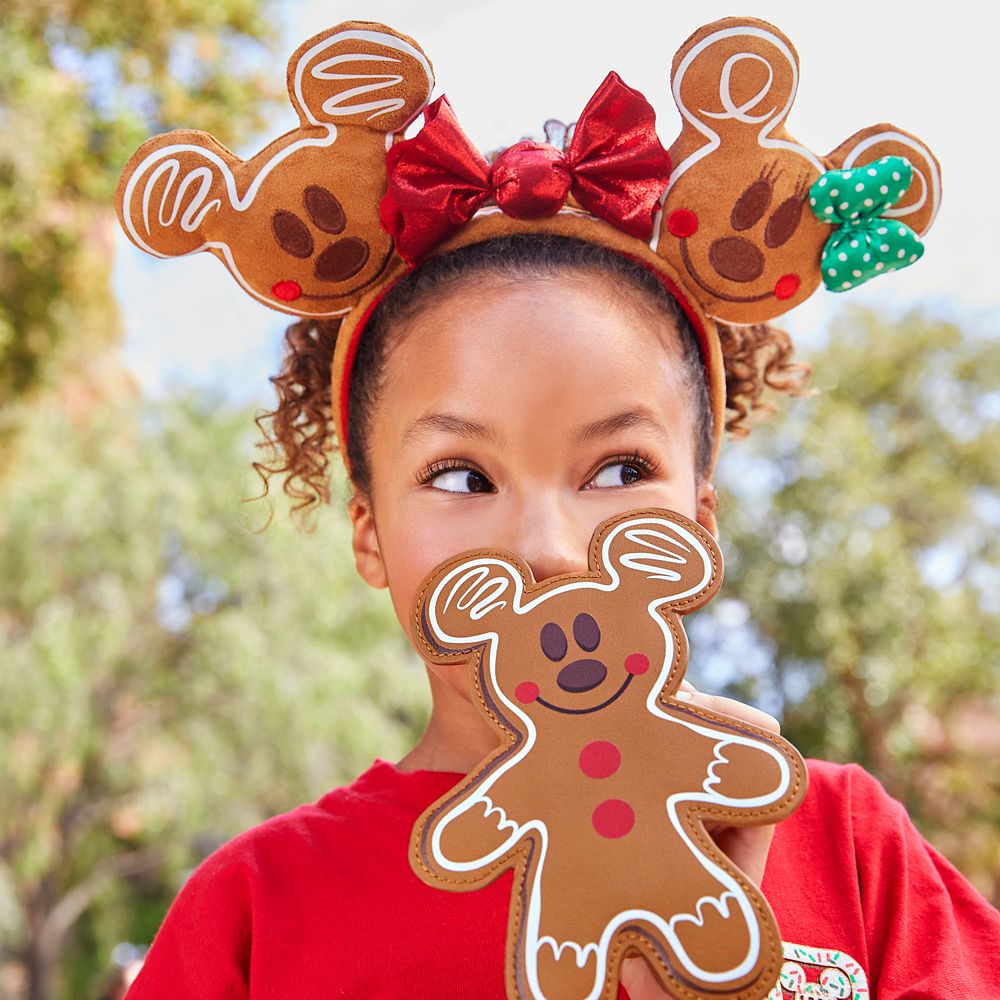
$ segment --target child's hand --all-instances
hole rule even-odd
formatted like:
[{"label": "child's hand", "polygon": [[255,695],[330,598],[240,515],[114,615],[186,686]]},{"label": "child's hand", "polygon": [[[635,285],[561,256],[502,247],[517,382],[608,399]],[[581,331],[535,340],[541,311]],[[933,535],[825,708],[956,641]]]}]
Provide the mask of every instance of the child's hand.
[{"label": "child's hand", "polygon": [[[736,827],[706,822],[706,828],[716,843],[729,858],[759,887],[763,876],[768,853],[774,832],[774,825]],[[728,698],[700,693],[685,679],[675,697],[679,699],[751,724],[775,734],[780,734],[780,725],[775,718],[753,707]],[[660,985],[646,961],[642,958],[634,957],[623,960],[620,979],[632,1000],[662,1000],[670,997]]]},{"label": "child's hand", "polygon": [[[705,827],[721,850],[759,887],[761,883],[769,849],[774,831],[774,824],[737,827],[706,822]],[[751,724],[776,735],[780,735],[780,725],[776,719],[763,711],[729,698],[700,693],[687,680],[683,680],[675,697],[701,707]]]}]

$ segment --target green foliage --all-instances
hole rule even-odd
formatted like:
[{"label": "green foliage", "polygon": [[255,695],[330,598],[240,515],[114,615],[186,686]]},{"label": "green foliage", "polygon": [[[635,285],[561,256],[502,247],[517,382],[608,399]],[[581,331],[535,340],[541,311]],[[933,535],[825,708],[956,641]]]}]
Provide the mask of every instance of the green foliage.
[{"label": "green foliage", "polygon": [[312,535],[295,530],[282,508],[265,532],[266,504],[239,502],[259,487],[250,469],[252,417],[193,398],[158,407],[119,406],[115,413],[80,425],[41,409],[24,435],[26,456],[0,498],[0,755],[6,773],[0,787],[0,954],[19,955],[44,978],[69,939],[75,942],[59,996],[95,996],[95,962],[106,964],[116,940],[148,941],[186,869],[234,833],[348,780],[380,755],[395,759],[409,749],[424,723],[423,671],[397,625],[386,593],[369,591],[355,574],[345,515],[326,511]]},{"label": "green foliage", "polygon": [[814,355],[816,396],[785,405],[786,413],[756,428],[748,442],[731,444],[719,476],[725,499],[720,516],[728,564],[724,593],[696,627],[711,663],[726,653],[742,668],[729,687],[736,696],[758,700],[783,716],[783,731],[808,755],[865,764],[904,802],[924,832],[996,903],[1000,898],[1000,532],[1000,341],[965,333],[949,322],[916,312],[890,323],[870,311],[845,311],[829,332],[829,345]]},{"label": "green foliage", "polygon": [[110,0],[0,0],[0,457],[21,417],[15,403],[49,382],[58,373],[85,365],[88,359],[117,341],[120,330],[109,279],[114,222],[113,195],[118,173],[135,148],[152,133],[181,125],[212,130],[225,142],[236,142],[260,125],[271,61],[262,40],[269,35],[261,0],[214,0],[210,3],[175,0],[121,5]]}]

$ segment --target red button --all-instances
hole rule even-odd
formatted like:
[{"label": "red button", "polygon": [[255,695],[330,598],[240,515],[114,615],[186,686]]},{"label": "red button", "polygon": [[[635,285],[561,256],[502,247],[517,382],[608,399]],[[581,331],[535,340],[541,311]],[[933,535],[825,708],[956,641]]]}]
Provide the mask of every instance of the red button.
[{"label": "red button", "polygon": [[599,835],[608,839],[617,839],[626,835],[633,829],[635,822],[635,814],[631,806],[623,800],[617,799],[610,799],[602,802],[596,807],[592,815],[592,822],[595,830]]},{"label": "red button", "polygon": [[582,750],[579,757],[579,765],[584,774],[592,778],[606,778],[612,775],[619,769],[621,762],[621,754],[616,745],[608,741],[593,741],[585,746]]}]

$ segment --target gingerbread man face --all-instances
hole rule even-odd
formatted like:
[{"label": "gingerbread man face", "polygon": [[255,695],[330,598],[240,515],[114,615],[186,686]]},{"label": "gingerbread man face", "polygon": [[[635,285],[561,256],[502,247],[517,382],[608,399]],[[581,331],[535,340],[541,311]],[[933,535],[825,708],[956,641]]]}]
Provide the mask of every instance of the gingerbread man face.
[{"label": "gingerbread man face", "polygon": [[180,256],[206,249],[221,259],[245,291],[271,307],[300,316],[333,316],[345,313],[386,271],[393,256],[392,239],[381,227],[377,207],[385,188],[385,149],[423,107],[434,84],[430,63],[415,42],[381,25],[347,22],[307,40],[291,57],[288,67],[288,92],[301,124],[244,162],[204,132],[178,131],[152,138],[139,149],[124,170],[118,187],[117,207],[124,230],[138,247],[159,257]]},{"label": "gingerbread man face", "polygon": [[[798,57],[789,40],[773,26],[752,18],[730,18],[700,28],[678,51],[672,65],[672,93],[683,120],[682,132],[670,150],[674,170],[664,199],[655,248],[678,269],[710,315],[725,322],[748,323],[769,321],[809,297],[822,279],[821,256],[832,231],[830,221],[816,218],[811,188],[828,170],[840,170],[838,198],[843,198],[844,222],[854,222],[867,208],[862,200],[856,213],[848,211],[864,177],[853,177],[849,171],[888,156],[904,156],[913,168],[913,180],[904,192],[882,190],[892,206],[882,211],[872,198],[866,206],[884,219],[903,221],[919,235],[931,226],[940,198],[940,170],[935,158],[920,140],[890,125],[875,125],[854,135],[826,157],[818,156],[789,135],[784,124],[795,98],[799,75]],[[829,190],[837,190],[838,177],[832,177]]]},{"label": "gingerbread man face", "polygon": [[[441,577],[424,606],[420,630],[439,655],[454,645],[467,657],[470,642],[504,636],[492,642],[490,670],[484,674],[485,694],[508,725],[529,737],[540,726],[551,727],[610,709],[623,698],[641,706],[652,688],[658,693],[666,683],[671,694],[680,683],[686,645],[677,617],[678,609],[690,610],[706,602],[721,581],[721,561],[694,530],[673,523],[668,533],[653,522],[606,535],[601,544],[602,579],[573,577],[561,582],[551,580],[528,598],[523,567],[504,558],[463,559],[457,567]],[[637,593],[660,613],[635,616]],[[581,611],[583,602],[598,604]],[[664,649],[673,654],[664,662]]]},{"label": "gingerbread man face", "polygon": [[456,557],[434,570],[414,602],[414,632],[428,660],[469,663],[474,696],[503,743],[458,787],[424,813],[414,830],[410,859],[415,872],[431,885],[461,891],[485,885],[510,867],[515,869],[507,959],[507,996],[614,998],[620,961],[630,949],[644,954],[664,987],[678,998],[763,997],[776,981],[781,962],[780,939],[765,900],[707,836],[703,819],[742,823],[770,822],[792,811],[805,792],[805,770],[795,750],[779,737],[673,699],[687,663],[687,644],[678,616],[706,602],[721,583],[721,555],[703,528],[673,512],[651,509],[622,514],[600,524],[590,546],[590,571],[534,583],[526,566],[510,553],[482,551]]}]

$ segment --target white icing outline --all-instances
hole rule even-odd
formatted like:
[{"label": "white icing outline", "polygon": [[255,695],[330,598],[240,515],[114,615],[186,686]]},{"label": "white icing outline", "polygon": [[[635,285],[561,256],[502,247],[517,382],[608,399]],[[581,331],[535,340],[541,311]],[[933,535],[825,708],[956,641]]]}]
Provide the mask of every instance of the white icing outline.
[{"label": "white icing outline", "polygon": [[[538,953],[546,946],[558,956],[567,948],[575,952],[578,968],[593,954],[596,960],[595,984],[585,1000],[597,1000],[603,988],[609,944],[621,926],[633,920],[647,920],[667,940],[685,972],[706,982],[724,982],[748,973],[759,960],[760,930],[753,904],[737,880],[697,849],[677,817],[681,806],[691,802],[746,808],[764,807],[781,799],[791,786],[791,770],[783,755],[769,744],[734,733],[728,734],[666,714],[657,700],[671,670],[674,657],[673,635],[657,609],[700,593],[712,578],[712,558],[698,536],[683,526],[662,518],[644,517],[619,523],[604,539],[600,557],[611,581],[575,580],[545,592],[524,603],[524,582],[516,567],[501,558],[483,557],[458,564],[439,581],[426,604],[429,626],[440,641],[455,644],[486,642],[487,666],[494,696],[524,724],[526,737],[520,748],[485,778],[472,797],[464,798],[436,822],[429,842],[433,863],[446,871],[470,873],[497,860],[529,833],[535,833],[541,845],[524,917],[525,969],[533,994],[543,1000],[537,977]],[[588,589],[610,592],[617,589],[622,579],[610,558],[610,545],[622,532],[642,549],[622,555],[618,561],[625,569],[668,582],[678,582],[680,575],[669,567],[699,558],[704,569],[700,581],[684,591],[653,599],[646,608],[665,636],[665,651],[660,673],[646,700],[648,713],[713,741],[713,756],[700,792],[674,793],[663,803],[670,823],[700,865],[721,885],[721,894],[699,898],[692,913],[675,914],[667,921],[651,910],[631,909],[619,912],[606,925],[598,942],[556,941],[549,936],[539,936],[541,909],[541,880],[548,848],[548,831],[543,821],[534,819],[522,824],[512,819],[487,794],[496,782],[530,753],[538,736],[531,718],[499,688],[496,670],[497,632],[488,630],[472,635],[453,636],[442,628],[437,607],[447,589],[446,609],[453,599],[476,622],[508,604],[515,615],[527,614],[544,601],[570,591]],[[718,974],[699,968],[687,954],[673,929],[681,921],[702,925],[707,906],[727,916],[734,902],[744,917],[749,937],[748,953],[738,965]],[[732,744],[762,752],[777,763],[781,776],[778,786],[768,794],[738,800],[713,790],[720,779],[714,772],[717,765],[728,762],[723,750]],[[484,806],[485,816],[498,815],[497,828],[511,831],[501,846],[472,861],[455,861],[443,855],[440,837],[449,824],[475,806]]]},{"label": "white icing outline", "polygon": [[882,211],[881,217],[905,217],[919,211],[926,203],[929,193],[931,198],[932,214],[922,232],[929,230],[935,219],[940,206],[941,194],[941,182],[940,173],[933,157],[927,147],[909,135],[894,130],[878,133],[867,137],[853,147],[843,161],[842,169],[851,169],[861,155],[873,146],[885,141],[893,141],[917,152],[930,169],[930,185],[922,169],[911,159],[909,161],[915,176],[919,178],[922,186],[921,196],[914,204],[900,208],[892,208]]},{"label": "white icing outline", "polygon": [[[320,136],[305,136],[281,148],[260,169],[241,198],[231,167],[215,150],[193,143],[177,143],[155,149],[133,170],[123,194],[121,215],[130,238],[145,252],[162,259],[187,256],[207,250],[218,250],[238,284],[256,300],[284,312],[291,304],[271,298],[252,287],[237,266],[230,246],[222,240],[207,240],[192,250],[181,253],[163,253],[150,246],[133,223],[132,206],[137,187],[142,186],[142,221],[148,237],[152,188],[164,173],[169,175],[160,200],[157,219],[163,227],[178,225],[185,232],[194,232],[209,212],[223,209],[221,199],[208,197],[214,180],[222,179],[231,211],[243,212],[252,205],[266,177],[286,159],[303,149],[333,147],[338,135],[336,124],[320,121],[302,99],[302,79],[307,70],[315,79],[376,81],[336,94],[322,103],[322,110],[331,117],[370,111],[367,121],[404,106],[403,98],[390,98],[341,108],[345,100],[404,82],[399,74],[331,74],[328,67],[349,61],[398,61],[389,56],[366,53],[348,53],[309,65],[318,53],[343,41],[366,41],[406,53],[418,61],[426,74],[427,94],[411,122],[429,98],[435,81],[428,61],[416,48],[395,35],[364,30],[347,30],[326,37],[302,54],[296,64],[292,97],[303,120],[326,133]],[[187,152],[208,162],[191,168],[180,180],[171,205],[169,195],[183,168],[179,156]],[[328,317],[343,315],[350,311],[350,305],[323,312],[311,312],[306,315]],[[190,186],[201,185],[185,207],[182,201]],[[385,143],[390,144],[392,133],[387,134]]]},{"label": "white icing outline", "polygon": [[[698,108],[698,114],[718,120],[735,120],[747,125],[760,124],[756,139],[761,148],[787,150],[803,157],[821,174],[826,169],[821,160],[805,146],[793,141],[771,138],[770,133],[785,120],[796,97],[798,85],[798,68],[792,50],[779,36],[765,29],[752,26],[722,28],[706,36],[687,53],[678,66],[672,82],[674,100],[683,118],[707,139],[706,143],[691,153],[673,169],[667,186],[660,199],[660,207],[651,244],[653,250],[657,249],[662,228],[663,206],[676,181],[688,170],[721,146],[721,136],[687,107],[681,97],[681,90],[685,75],[696,58],[708,47],[728,38],[750,37],[762,39],[774,46],[786,58],[792,74],[792,83],[787,101],[778,112],[773,108],[755,117],[748,113],[766,97],[775,76],[769,60],[755,52],[743,52],[732,55],[724,64],[719,79],[719,95],[724,111],[717,113]],[[739,107],[734,104],[729,86],[732,66],[742,59],[753,59],[769,65],[768,84],[752,98]]]}]

